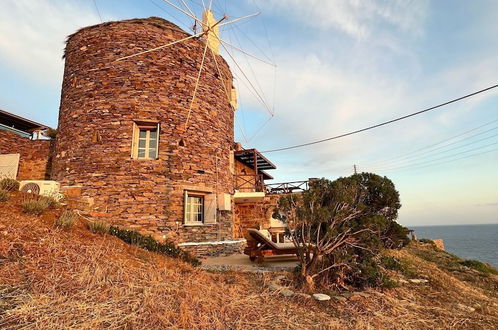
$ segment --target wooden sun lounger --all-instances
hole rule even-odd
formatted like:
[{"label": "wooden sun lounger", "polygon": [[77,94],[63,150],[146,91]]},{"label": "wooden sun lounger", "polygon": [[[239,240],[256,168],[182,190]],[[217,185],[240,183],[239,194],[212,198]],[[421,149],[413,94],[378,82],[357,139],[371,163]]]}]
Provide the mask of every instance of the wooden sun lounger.
[{"label": "wooden sun lounger", "polygon": [[244,254],[248,255],[251,261],[256,261],[260,263],[264,261],[264,257],[277,255],[296,254],[297,252],[295,245],[292,243],[276,243],[272,241],[263,234],[257,229],[248,229],[248,233],[250,237],[247,242],[247,246],[244,250]]}]

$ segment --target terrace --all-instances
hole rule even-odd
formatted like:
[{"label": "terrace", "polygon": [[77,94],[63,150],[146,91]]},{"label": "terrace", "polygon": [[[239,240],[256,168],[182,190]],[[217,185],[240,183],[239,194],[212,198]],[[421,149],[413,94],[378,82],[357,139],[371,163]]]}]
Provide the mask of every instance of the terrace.
[{"label": "terrace", "polygon": [[235,190],[242,193],[283,194],[301,192],[307,190],[309,186],[309,180],[266,184],[265,180],[274,179],[271,175],[266,172],[267,170],[276,169],[275,165],[258,151],[255,149],[246,149],[244,150],[239,150],[234,153],[235,158],[239,163],[237,167],[236,173],[234,176]]}]

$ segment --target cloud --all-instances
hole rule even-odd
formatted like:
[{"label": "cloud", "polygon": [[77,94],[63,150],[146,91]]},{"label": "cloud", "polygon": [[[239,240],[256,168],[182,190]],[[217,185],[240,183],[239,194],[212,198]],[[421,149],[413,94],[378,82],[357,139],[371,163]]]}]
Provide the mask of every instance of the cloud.
[{"label": "cloud", "polygon": [[478,204],[474,204],[479,207],[485,206],[483,207],[498,207],[498,202],[494,203],[488,203]]},{"label": "cloud", "polygon": [[420,22],[425,19],[428,6],[428,1],[424,0],[416,1],[402,0],[382,2],[381,1],[365,0],[360,1],[344,0],[327,1],[319,0],[274,0],[269,3],[275,11],[282,11],[291,15],[303,24],[325,31],[334,28],[346,33],[356,38],[360,38],[375,37],[373,32],[377,31],[384,23],[400,30],[407,31],[415,35],[423,34]]},{"label": "cloud", "polygon": [[48,85],[59,84],[62,78],[63,68],[63,62],[62,57],[65,38],[80,27],[99,23],[99,19],[93,8],[89,6],[79,6],[77,2],[58,0],[40,0],[36,1],[26,0],[3,0],[0,15],[0,58],[8,63],[10,67],[37,83],[43,83]]}]

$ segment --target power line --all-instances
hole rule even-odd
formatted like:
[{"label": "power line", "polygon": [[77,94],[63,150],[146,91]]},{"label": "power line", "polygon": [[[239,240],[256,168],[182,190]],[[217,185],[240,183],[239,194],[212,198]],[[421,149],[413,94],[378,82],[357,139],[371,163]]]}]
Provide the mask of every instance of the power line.
[{"label": "power line", "polygon": [[[450,158],[471,152],[487,148],[488,147],[498,144],[498,142],[494,142],[486,145],[467,150],[463,151],[443,157],[436,158],[428,161],[424,162],[409,164],[391,168],[385,169],[383,170],[386,171],[390,171],[395,170],[422,166],[423,167],[431,165],[435,162],[442,161],[444,161],[440,163],[443,163],[448,162],[447,158]],[[468,156],[464,156],[465,159]]]},{"label": "power line", "polygon": [[451,159],[444,161],[432,164],[422,165],[424,166],[418,166],[411,168],[412,167],[404,168],[398,168],[390,170],[385,170],[388,171],[397,171],[401,170],[412,169],[416,170],[422,168],[439,165],[464,159],[472,157],[490,153],[490,152],[494,152],[498,151],[498,148],[494,148],[496,149],[493,149],[477,153],[464,156],[455,159]]},{"label": "power line", "polygon": [[[492,138],[498,136],[498,134],[497,134],[487,137],[465,144],[441,151],[440,153],[444,153],[462,148],[476,143],[491,139]],[[401,165],[402,166],[407,164],[407,161],[398,161],[393,163],[384,165],[381,166],[376,168],[377,170],[382,169],[388,168],[392,166],[397,166]],[[421,159],[424,159],[429,157],[433,157],[434,155],[429,154],[421,157],[417,157],[417,161]],[[410,160],[408,160],[408,165],[410,162]],[[402,163],[404,162],[405,164]]]},{"label": "power line", "polygon": [[[369,165],[378,166],[376,165],[384,166],[381,164],[389,163],[397,159],[412,158],[413,154],[431,152],[460,142],[486,133],[493,130],[497,129],[498,127],[493,128],[467,137],[445,145],[435,148],[434,147],[438,146],[444,143],[463,136],[469,133],[496,122],[498,122],[498,119],[496,119],[491,121],[471,129],[450,137],[442,140],[436,143],[431,144],[409,152],[382,160],[371,162],[364,165]],[[433,150],[426,150],[431,149]]]},{"label": "power line", "polygon": [[369,130],[383,126],[415,116],[447,105],[454,103],[490,90],[498,87],[498,84],[480,90],[463,96],[419,111],[400,117],[371,126],[343,134],[319,140],[301,144],[275,149],[270,150],[262,151],[262,153],[266,153],[282,151],[292,149],[299,148],[329,141],[356,134]]},{"label": "power line", "polygon": [[416,159],[431,157],[434,152],[443,149],[443,150],[439,152],[443,153],[457,149],[482,141],[498,136],[498,134],[493,135],[465,144],[452,148],[444,150],[446,148],[473,138],[492,131],[498,129],[498,127],[494,127],[483,132],[469,136],[469,137],[444,145],[428,150],[419,151],[419,155],[406,155],[395,160],[386,161],[382,162],[377,162],[376,165],[370,164],[371,167],[376,168],[383,168],[388,167],[394,165],[398,163],[409,162],[414,158],[418,158]]}]

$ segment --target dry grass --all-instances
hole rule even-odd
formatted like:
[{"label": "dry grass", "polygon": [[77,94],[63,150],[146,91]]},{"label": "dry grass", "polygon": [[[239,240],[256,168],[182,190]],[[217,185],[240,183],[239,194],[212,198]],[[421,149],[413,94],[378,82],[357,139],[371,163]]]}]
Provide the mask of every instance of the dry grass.
[{"label": "dry grass", "polygon": [[0,189],[2,190],[11,191],[15,191],[19,190],[20,184],[17,180],[9,178],[0,178]]},{"label": "dry grass", "polygon": [[109,225],[103,221],[89,221],[87,224],[87,228],[93,233],[103,235],[108,233],[109,231]]},{"label": "dry grass", "polygon": [[[15,194],[0,210],[0,327],[49,329],[72,328],[112,328],[139,329],[143,328],[204,329],[280,328],[297,329],[393,328],[404,329],[449,328],[493,329],[498,323],[498,300],[484,291],[454,277],[434,264],[424,261],[407,250],[392,252],[395,256],[416,265],[419,276],[431,278],[430,286],[410,284],[391,290],[381,291],[369,290],[370,297],[357,297],[346,302],[333,301],[320,303],[302,298],[284,298],[267,290],[264,285],[273,276],[232,272],[218,274],[205,272],[177,260],[168,258],[130,246],[109,235],[102,236],[90,233],[82,223],[77,223],[70,232],[53,229],[53,221],[60,214],[61,210],[49,210],[39,217],[21,214],[19,195]],[[470,313],[458,309],[457,303],[474,307],[477,311]]]},{"label": "dry grass", "polygon": [[54,224],[55,227],[64,230],[68,230],[72,228],[75,224],[78,218],[78,216],[74,211],[66,210],[62,212],[62,213],[57,219]]},{"label": "dry grass", "polygon": [[4,202],[9,200],[10,199],[10,195],[9,191],[1,189],[0,190],[0,202]]}]

